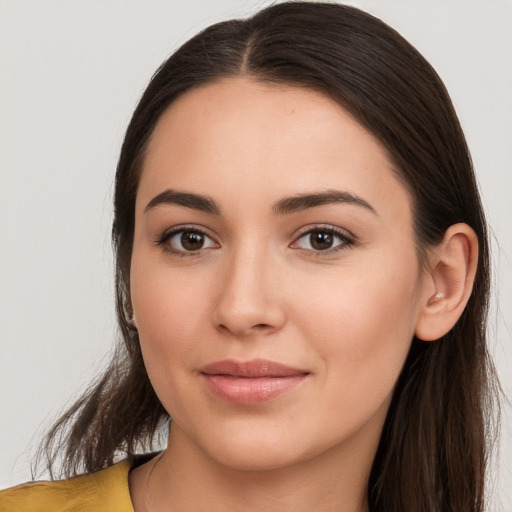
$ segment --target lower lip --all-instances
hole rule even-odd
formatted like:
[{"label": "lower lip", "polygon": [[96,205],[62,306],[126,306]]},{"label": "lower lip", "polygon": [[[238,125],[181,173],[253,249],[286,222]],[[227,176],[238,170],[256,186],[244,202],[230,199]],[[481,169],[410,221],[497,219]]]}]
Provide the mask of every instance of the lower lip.
[{"label": "lower lip", "polygon": [[291,390],[300,384],[307,376],[306,374],[301,374],[289,376],[248,378],[232,376],[202,374],[209,388],[213,393],[221,398],[230,402],[242,405],[249,405],[261,403],[269,401]]}]

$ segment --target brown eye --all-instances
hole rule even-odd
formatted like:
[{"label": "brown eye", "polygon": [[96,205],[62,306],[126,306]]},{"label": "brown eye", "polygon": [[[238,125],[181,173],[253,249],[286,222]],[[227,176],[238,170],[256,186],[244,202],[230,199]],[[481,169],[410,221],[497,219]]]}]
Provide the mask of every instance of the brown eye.
[{"label": "brown eye", "polygon": [[340,230],[333,227],[327,227],[325,228],[320,228],[312,229],[302,234],[292,246],[294,248],[298,248],[307,250],[311,252],[318,253],[324,252],[328,253],[351,246],[354,242],[353,239]]},{"label": "brown eye", "polygon": [[309,234],[310,240],[310,244],[312,248],[319,251],[329,249],[332,247],[334,241],[334,237],[332,233],[324,231],[314,231]]},{"label": "brown eye", "polygon": [[188,253],[194,253],[205,249],[218,247],[218,245],[206,234],[200,231],[192,229],[180,229],[172,232],[164,236],[158,243],[172,253],[178,253],[181,255],[185,255]]},{"label": "brown eye", "polygon": [[204,244],[204,236],[202,233],[194,232],[183,232],[181,235],[180,240],[182,247],[186,250],[190,251],[194,251],[198,250],[202,248]]}]

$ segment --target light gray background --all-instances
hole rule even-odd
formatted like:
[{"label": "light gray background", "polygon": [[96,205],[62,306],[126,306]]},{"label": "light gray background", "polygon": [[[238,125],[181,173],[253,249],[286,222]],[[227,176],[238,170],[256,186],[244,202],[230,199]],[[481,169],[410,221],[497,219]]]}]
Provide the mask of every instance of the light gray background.
[{"label": "light gray background", "polygon": [[[110,351],[115,336],[110,236],[112,182],[121,140],[134,105],[154,70],[175,47],[205,26],[227,18],[245,16],[269,1],[215,0],[69,0],[0,0],[0,488],[30,479],[28,458],[40,435],[57,414],[85,386]],[[350,2],[384,19],[413,43],[438,70],[454,100],[471,148],[488,217],[494,233],[494,295],[490,330],[492,346],[506,394],[512,397],[512,228],[512,2],[508,0],[363,0]],[[502,448],[495,472],[494,510],[512,511],[512,454],[510,406],[505,406]]]}]

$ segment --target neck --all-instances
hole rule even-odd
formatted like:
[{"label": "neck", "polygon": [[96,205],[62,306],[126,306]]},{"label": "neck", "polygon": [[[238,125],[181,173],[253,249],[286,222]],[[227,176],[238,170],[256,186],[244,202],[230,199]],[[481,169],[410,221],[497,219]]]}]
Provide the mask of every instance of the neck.
[{"label": "neck", "polygon": [[201,451],[182,434],[179,429],[172,427],[167,450],[160,456],[130,473],[130,488],[136,512],[158,512],[162,511],[183,512],[193,510],[207,510],[211,512],[226,512],[235,510],[276,512],[286,510],[297,512],[368,512],[366,493],[368,476],[377,446],[360,446],[356,443],[347,443],[313,458],[299,461],[286,467],[261,470],[236,469],[220,464]]}]

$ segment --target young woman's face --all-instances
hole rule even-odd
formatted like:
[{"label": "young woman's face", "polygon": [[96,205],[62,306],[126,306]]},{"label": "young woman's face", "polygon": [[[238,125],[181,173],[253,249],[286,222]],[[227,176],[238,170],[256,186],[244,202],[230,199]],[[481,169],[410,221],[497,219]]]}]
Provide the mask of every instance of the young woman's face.
[{"label": "young woman's face", "polygon": [[373,458],[393,389],[409,349],[420,309],[421,277],[413,233],[410,196],[393,172],[389,157],[378,141],[337,104],[318,92],[293,87],[267,85],[243,78],[231,78],[190,91],[170,106],[158,123],[148,149],[136,201],[136,222],[131,273],[131,295],[145,363],[154,389],[173,420],[171,438],[220,463],[237,468],[274,468],[324,455],[338,454],[346,458]]}]

